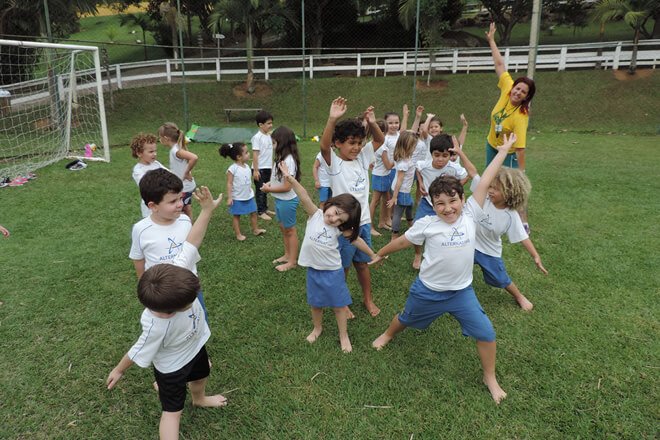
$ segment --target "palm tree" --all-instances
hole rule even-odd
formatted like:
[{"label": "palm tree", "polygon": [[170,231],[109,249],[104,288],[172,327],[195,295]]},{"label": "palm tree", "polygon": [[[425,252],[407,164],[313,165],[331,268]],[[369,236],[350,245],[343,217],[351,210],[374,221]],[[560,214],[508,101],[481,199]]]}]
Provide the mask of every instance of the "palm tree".
[{"label": "palm tree", "polygon": [[648,37],[652,34],[648,32],[645,27],[649,19],[660,16],[660,0],[602,0],[596,5],[594,16],[595,20],[601,23],[601,26],[608,22],[617,20],[621,18],[634,29],[633,49],[629,71],[630,74],[635,74],[639,39],[641,35]]},{"label": "palm tree", "polygon": [[146,37],[146,31],[151,30],[152,22],[150,18],[145,14],[121,14],[120,17],[120,26],[130,25],[134,26],[138,26],[141,28],[143,36],[142,42],[144,50],[144,59],[146,62],[148,58],[147,54]]}]

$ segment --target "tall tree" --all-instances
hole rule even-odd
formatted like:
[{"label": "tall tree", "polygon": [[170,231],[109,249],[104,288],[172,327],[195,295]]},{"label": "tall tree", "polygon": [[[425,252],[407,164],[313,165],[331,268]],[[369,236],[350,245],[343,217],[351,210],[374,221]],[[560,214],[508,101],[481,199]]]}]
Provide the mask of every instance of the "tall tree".
[{"label": "tall tree", "polygon": [[[443,34],[450,29],[461,16],[463,7],[463,0],[420,0],[420,32],[424,44],[429,47],[439,46],[442,42]],[[407,30],[416,25],[417,0],[400,0],[399,7],[399,20]]]},{"label": "tall tree", "polygon": [[492,21],[496,23],[497,29],[497,34],[500,35],[500,45],[508,45],[510,40],[512,30],[514,26],[528,16],[531,12],[532,0],[482,0],[483,5],[491,15]]},{"label": "tall tree", "polygon": [[144,50],[144,60],[146,61],[148,58],[147,54],[146,37],[146,32],[152,30],[154,25],[150,17],[146,14],[121,14],[120,17],[120,26],[137,26],[141,28],[143,37],[142,42]]}]

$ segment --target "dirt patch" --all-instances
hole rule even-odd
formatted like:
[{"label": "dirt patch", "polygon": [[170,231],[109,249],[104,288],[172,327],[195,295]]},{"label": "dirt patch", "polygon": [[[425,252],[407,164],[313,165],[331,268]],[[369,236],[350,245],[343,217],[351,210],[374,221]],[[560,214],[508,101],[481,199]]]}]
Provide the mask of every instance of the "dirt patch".
[{"label": "dirt patch", "polygon": [[448,86],[448,81],[442,80],[434,80],[427,84],[426,80],[419,80],[415,83],[418,90],[445,90]]},{"label": "dirt patch", "polygon": [[653,75],[654,71],[653,69],[636,69],[635,74],[630,74],[627,69],[622,69],[620,70],[614,70],[613,73],[616,80],[623,81],[629,81],[633,80],[649,78]]},{"label": "dirt patch", "polygon": [[272,95],[272,90],[271,86],[266,83],[258,82],[255,85],[255,91],[251,94],[247,92],[246,83],[242,83],[233,87],[232,91],[234,96],[241,98],[250,97],[264,97]]}]

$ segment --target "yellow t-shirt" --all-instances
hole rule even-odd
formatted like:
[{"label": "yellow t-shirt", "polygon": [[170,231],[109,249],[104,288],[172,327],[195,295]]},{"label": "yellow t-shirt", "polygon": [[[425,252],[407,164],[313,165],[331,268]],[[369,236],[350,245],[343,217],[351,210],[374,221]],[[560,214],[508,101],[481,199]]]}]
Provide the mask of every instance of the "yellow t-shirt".
[{"label": "yellow t-shirt", "polygon": [[[503,134],[515,133],[517,137],[516,141],[512,146],[508,153],[513,153],[517,149],[524,149],[526,146],[526,135],[529,118],[527,114],[521,114],[519,106],[513,106],[509,101],[509,94],[513,85],[513,80],[511,76],[508,72],[504,72],[500,77],[498,83],[498,87],[501,91],[500,97],[491,112],[489,133],[487,139],[489,144],[494,147],[502,145],[503,141]],[[502,130],[499,136],[496,135],[495,127],[497,123],[496,117],[499,119],[502,126]]]}]

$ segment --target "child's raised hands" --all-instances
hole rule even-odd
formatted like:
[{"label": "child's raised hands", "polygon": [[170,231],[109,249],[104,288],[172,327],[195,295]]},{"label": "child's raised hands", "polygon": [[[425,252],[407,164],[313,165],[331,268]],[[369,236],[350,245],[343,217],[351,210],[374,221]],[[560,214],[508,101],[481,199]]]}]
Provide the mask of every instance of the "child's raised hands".
[{"label": "child's raised hands", "polygon": [[491,22],[489,28],[489,29],[486,33],[485,31],[486,37],[489,42],[494,40],[494,36],[496,32],[496,26],[494,22]]},{"label": "child's raised hands", "polygon": [[402,113],[404,116],[408,116],[410,112],[408,107],[407,104],[404,104],[402,109]]},{"label": "child's raised hands", "polygon": [[329,116],[330,118],[337,119],[341,118],[347,111],[346,99],[340,96],[333,100],[331,106]]},{"label": "child's raised hands", "polygon": [[515,142],[516,142],[517,138],[515,134],[516,133],[510,133],[507,137],[507,134],[503,134],[503,141],[502,145],[497,147],[498,152],[499,151],[504,150],[504,151],[508,151]]},{"label": "child's raised hands", "polygon": [[373,106],[370,106],[365,110],[364,115],[364,120],[366,120],[369,124],[377,122],[376,121],[376,119]]},{"label": "child's raised hands", "polygon": [[422,113],[423,115],[424,107],[421,105],[419,105],[416,109],[416,117],[420,117],[421,118]]},{"label": "child's raised hands", "polygon": [[467,119],[466,119],[464,114],[461,114],[460,116],[460,120],[462,124],[464,127],[468,127],[468,123]]},{"label": "child's raised hands", "polygon": [[204,210],[209,210],[213,211],[218,207],[222,200],[223,194],[219,194],[218,198],[214,199],[209,189],[205,186],[202,186],[195,189],[193,193],[193,197],[198,201],[203,211]]}]

